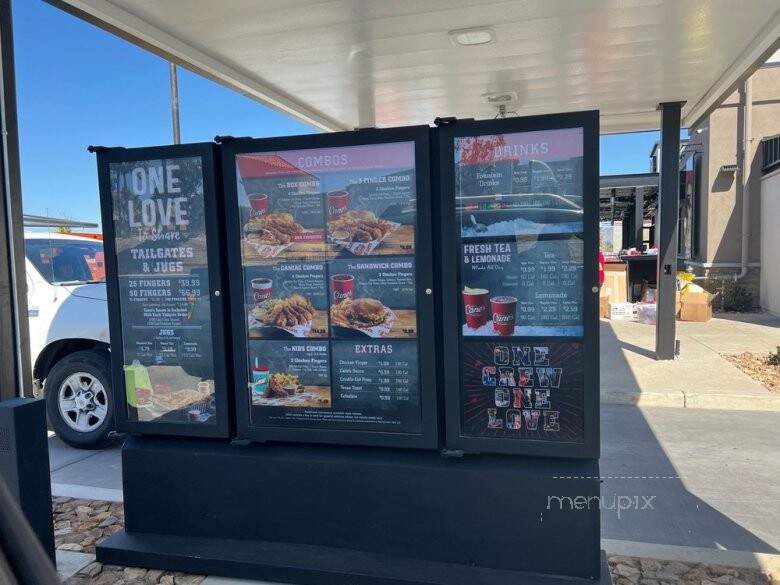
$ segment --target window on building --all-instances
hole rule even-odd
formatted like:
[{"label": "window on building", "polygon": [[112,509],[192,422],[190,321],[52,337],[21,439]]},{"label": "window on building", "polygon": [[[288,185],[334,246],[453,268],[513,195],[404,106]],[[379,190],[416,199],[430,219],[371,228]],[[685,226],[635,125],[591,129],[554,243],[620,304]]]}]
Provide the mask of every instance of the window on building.
[{"label": "window on building", "polygon": [[693,258],[694,250],[694,241],[696,209],[694,158],[695,155],[687,157],[684,168],[680,173],[680,195],[679,210],[678,233],[678,256],[689,260]]}]

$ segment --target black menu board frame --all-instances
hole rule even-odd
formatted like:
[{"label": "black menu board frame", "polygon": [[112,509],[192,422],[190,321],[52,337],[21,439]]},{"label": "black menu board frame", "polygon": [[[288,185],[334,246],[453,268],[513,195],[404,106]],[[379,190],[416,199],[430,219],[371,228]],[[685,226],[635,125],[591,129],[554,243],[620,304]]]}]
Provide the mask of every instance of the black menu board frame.
[{"label": "black menu board frame", "polygon": [[[599,372],[598,273],[598,181],[599,115],[597,111],[478,121],[468,120],[445,121],[438,129],[439,231],[438,257],[441,265],[442,334],[442,382],[444,390],[447,448],[468,453],[492,453],[575,458],[597,458],[599,453]],[[461,218],[456,215],[455,139],[518,133],[554,131],[580,128],[582,135],[582,259],[582,335],[505,337],[485,336],[468,337],[469,355],[482,353],[503,339],[512,339],[507,345],[522,345],[533,352],[535,345],[566,363],[583,393],[576,440],[549,440],[512,436],[508,432],[484,433],[481,437],[467,431],[464,424],[465,398],[463,367],[465,360],[462,315],[464,311],[460,262]],[[475,363],[491,363],[486,355],[475,355]],[[519,392],[514,401],[524,402],[523,389],[513,388]],[[517,428],[525,424],[518,409],[513,415],[518,417]],[[484,226],[471,219],[477,231],[485,231]],[[508,387],[502,400],[512,400]],[[537,409],[533,426],[540,425]],[[559,425],[556,418],[550,424]]]},{"label": "black menu board frame", "polygon": [[[282,441],[427,449],[436,449],[439,445],[433,285],[434,278],[431,225],[430,148],[430,129],[426,126],[384,129],[365,129],[347,132],[258,139],[231,138],[221,143],[227,234],[226,240],[230,293],[230,300],[237,438],[255,441]],[[416,198],[414,232],[415,319],[416,327],[417,364],[416,371],[419,393],[419,432],[313,427],[302,424],[285,426],[252,419],[252,398],[248,393],[250,364],[244,272],[242,257],[242,236],[244,227],[238,201],[237,157],[241,155],[264,155],[292,151],[390,145],[405,142],[413,143],[415,172],[414,183]],[[328,343],[327,339],[312,339],[312,345]],[[332,347],[337,343],[330,334]]]},{"label": "black menu board frame", "polygon": [[[217,200],[217,189],[219,174],[216,146],[212,143],[195,143],[191,144],[130,148],[96,148],[97,164],[105,254],[107,295],[111,346],[111,367],[116,431],[142,435],[161,435],[218,438],[229,438],[231,430],[230,396],[226,371],[224,307],[221,234],[221,210]],[[110,168],[112,164],[199,157],[202,171],[204,215],[211,336],[208,351],[213,361],[214,405],[215,423],[130,420],[128,413],[128,403],[125,388],[123,328],[113,197],[111,187]]]}]

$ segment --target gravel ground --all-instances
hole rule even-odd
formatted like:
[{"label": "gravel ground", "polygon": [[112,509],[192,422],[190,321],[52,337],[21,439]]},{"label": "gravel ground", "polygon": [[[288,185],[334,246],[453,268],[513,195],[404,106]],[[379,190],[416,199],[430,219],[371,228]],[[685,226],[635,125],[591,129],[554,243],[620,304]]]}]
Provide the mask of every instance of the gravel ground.
[{"label": "gravel ground", "polygon": [[[780,585],[780,575],[767,575],[755,570],[738,569],[714,565],[706,565],[630,557],[613,556],[608,559],[614,585]],[[90,553],[94,554],[95,546],[122,528],[124,521],[123,504],[77,499],[56,496],[53,500],[55,539],[57,549]],[[95,562],[80,570],[77,574],[66,581],[65,585],[199,585],[206,576],[105,565]]]},{"label": "gravel ground", "polygon": [[770,354],[759,354],[748,352],[744,352],[740,354],[723,354],[723,357],[733,364],[749,376],[760,382],[770,390],[780,392],[780,365],[771,363]]}]

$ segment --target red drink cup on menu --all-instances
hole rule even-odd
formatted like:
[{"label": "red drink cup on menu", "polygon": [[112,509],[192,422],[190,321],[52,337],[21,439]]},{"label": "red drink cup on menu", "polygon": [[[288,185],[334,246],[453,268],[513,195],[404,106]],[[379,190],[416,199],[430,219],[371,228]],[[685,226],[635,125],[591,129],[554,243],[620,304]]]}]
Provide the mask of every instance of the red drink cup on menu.
[{"label": "red drink cup on menu", "polygon": [[343,274],[332,275],[330,280],[331,296],[331,304],[336,304],[346,299],[354,299],[355,281],[353,275]]},{"label": "red drink cup on menu", "polygon": [[268,195],[263,193],[258,193],[254,194],[249,194],[248,197],[250,205],[250,217],[257,217],[266,215],[268,210]]},{"label": "red drink cup on menu", "polygon": [[328,192],[326,196],[327,214],[329,220],[334,219],[348,210],[349,200],[349,192],[342,190],[334,191]]},{"label": "red drink cup on menu", "polygon": [[514,334],[515,321],[517,298],[509,296],[498,296],[490,299],[493,322],[493,327],[496,333],[503,336],[508,336]]},{"label": "red drink cup on menu", "polygon": [[272,280],[268,278],[256,278],[251,280],[251,284],[253,301],[256,305],[271,298],[272,294]]},{"label": "red drink cup on menu", "polygon": [[464,287],[463,293],[463,299],[466,325],[472,329],[477,329],[487,323],[488,301],[489,290],[485,289]]}]

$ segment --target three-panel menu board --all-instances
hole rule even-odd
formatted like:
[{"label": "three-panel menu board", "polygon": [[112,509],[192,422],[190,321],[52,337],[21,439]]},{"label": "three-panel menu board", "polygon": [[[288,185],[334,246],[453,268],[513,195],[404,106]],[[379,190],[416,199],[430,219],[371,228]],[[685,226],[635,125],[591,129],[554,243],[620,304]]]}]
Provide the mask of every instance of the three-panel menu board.
[{"label": "three-panel menu board", "polygon": [[419,448],[574,457],[598,457],[598,353],[597,306],[598,114],[583,113],[377,130],[137,149],[108,149],[97,152],[106,250],[117,428],[132,433]]}]

